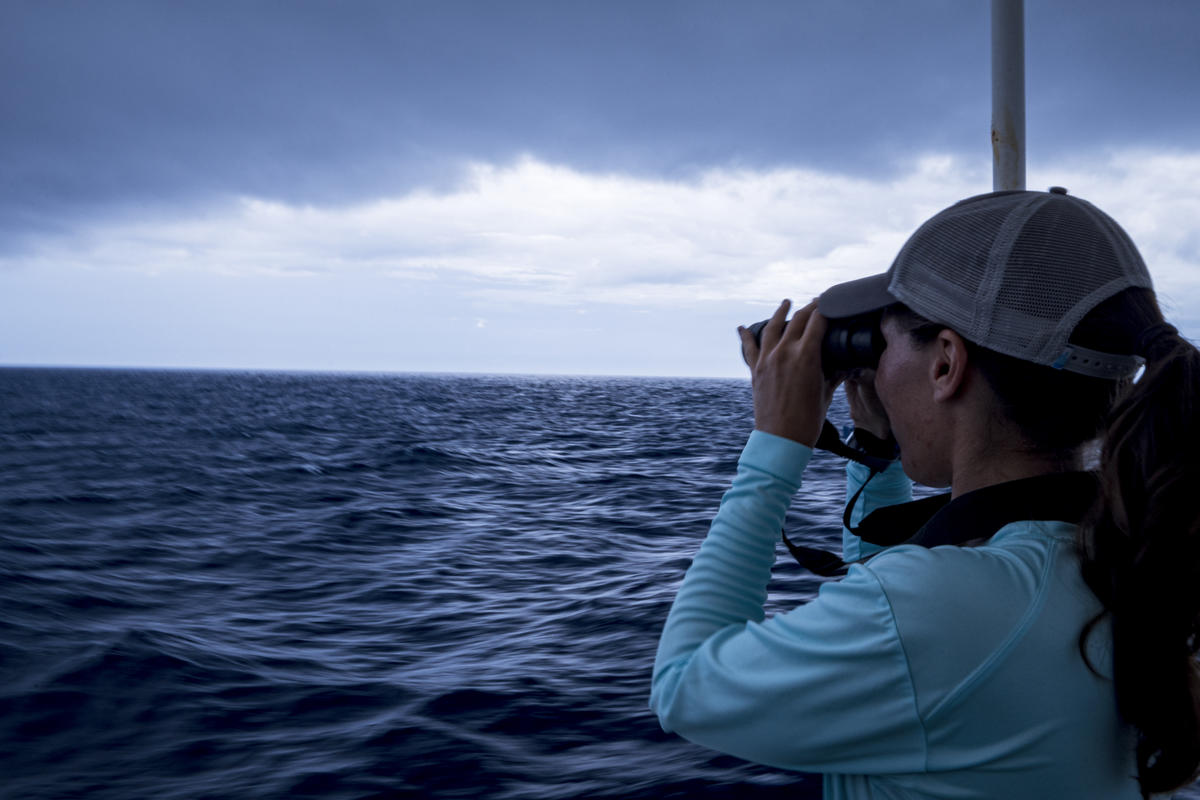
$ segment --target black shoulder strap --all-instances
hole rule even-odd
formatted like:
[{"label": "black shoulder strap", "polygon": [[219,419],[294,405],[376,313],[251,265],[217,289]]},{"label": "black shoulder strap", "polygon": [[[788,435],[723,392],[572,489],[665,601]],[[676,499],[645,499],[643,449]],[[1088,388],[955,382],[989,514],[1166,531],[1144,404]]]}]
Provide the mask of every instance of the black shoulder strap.
[{"label": "black shoulder strap", "polygon": [[[952,500],[949,492],[906,503],[876,509],[851,531],[867,542],[885,547],[903,543],[931,547],[942,545],[959,545],[970,541],[989,538],[1006,525],[1023,520],[1063,521],[1079,525],[1094,506],[1099,487],[1095,473],[1070,472],[1043,475],[997,484],[966,493]],[[818,575],[831,576],[844,573],[846,568],[836,556],[823,550],[792,544],[784,532],[785,545],[801,565]],[[848,521],[850,512],[862,489],[848,503],[844,521]]]},{"label": "black shoulder strap", "polygon": [[1068,472],[1041,475],[988,486],[959,496],[935,513],[907,542],[927,547],[958,544],[980,538],[989,538],[1006,525],[1023,520],[1056,521],[1080,524],[1093,508],[1099,493],[1099,480],[1094,472]]}]

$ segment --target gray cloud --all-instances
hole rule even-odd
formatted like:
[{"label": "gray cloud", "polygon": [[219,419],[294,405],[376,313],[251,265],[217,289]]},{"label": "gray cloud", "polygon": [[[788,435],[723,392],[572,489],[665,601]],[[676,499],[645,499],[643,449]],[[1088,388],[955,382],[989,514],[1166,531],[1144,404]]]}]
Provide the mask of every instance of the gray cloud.
[{"label": "gray cloud", "polygon": [[[340,203],[423,186],[450,187],[465,159],[505,163],[523,153],[586,170],[665,176],[691,175],[715,165],[768,166],[792,164],[863,174],[888,170],[913,152],[975,153],[987,159],[988,3],[956,0],[777,2],[372,2],[54,2],[11,0],[0,8],[0,243],[11,250],[24,236],[53,233],[94,214],[151,215],[234,195],[299,202]],[[1042,158],[1133,142],[1147,147],[1191,144],[1200,132],[1200,106],[1191,95],[1200,72],[1200,48],[1194,47],[1200,4],[1185,2],[1140,3],[1072,1],[1028,4],[1030,145]]]}]

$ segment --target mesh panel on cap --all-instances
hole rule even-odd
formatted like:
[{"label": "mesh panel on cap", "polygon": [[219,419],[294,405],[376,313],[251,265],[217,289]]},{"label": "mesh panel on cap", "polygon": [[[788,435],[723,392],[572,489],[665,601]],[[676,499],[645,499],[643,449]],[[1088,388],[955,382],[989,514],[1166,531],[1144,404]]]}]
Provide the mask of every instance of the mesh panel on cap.
[{"label": "mesh panel on cap", "polygon": [[1019,191],[977,196],[950,207],[929,220],[909,239],[893,263],[889,292],[922,316],[952,328],[965,338],[990,349],[1036,363],[1054,364],[1067,350],[1069,336],[1081,319],[1099,303],[1126,287],[1151,287],[1151,279],[1132,241],[1115,221],[1087,202],[1064,194]]},{"label": "mesh panel on cap", "polygon": [[1044,363],[1052,362],[1066,348],[1070,333],[1096,304],[1130,285],[1138,285],[1118,249],[1128,237],[1099,210],[1082,200],[1053,198],[1029,218],[1009,257],[1003,287],[997,297],[991,348]]},{"label": "mesh panel on cap", "polygon": [[1064,199],[1043,204],[1026,222],[1009,255],[1003,281],[995,299],[996,307],[989,337],[992,349],[1028,358],[1036,354],[1042,360],[1052,360],[1065,346],[1070,333],[1094,303],[1083,304],[1097,289],[1122,279],[1122,268],[1109,237],[1096,223],[1088,209],[1080,203]]},{"label": "mesh panel on cap", "polygon": [[1000,234],[1004,231],[1004,221],[1012,212],[1011,205],[984,202],[955,205],[929,221],[913,236],[897,258],[892,292],[917,313],[933,321],[947,325],[973,341],[979,331],[987,328],[993,290],[988,284],[990,255]]}]

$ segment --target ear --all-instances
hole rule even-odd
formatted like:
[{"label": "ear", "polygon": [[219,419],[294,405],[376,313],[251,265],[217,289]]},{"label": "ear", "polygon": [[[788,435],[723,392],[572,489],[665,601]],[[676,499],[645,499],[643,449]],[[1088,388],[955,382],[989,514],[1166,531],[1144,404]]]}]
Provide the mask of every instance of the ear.
[{"label": "ear", "polygon": [[967,345],[960,335],[948,328],[943,328],[931,346],[933,350],[933,358],[929,365],[931,382],[933,387],[933,399],[938,402],[944,402],[960,396],[965,384],[969,360]]}]

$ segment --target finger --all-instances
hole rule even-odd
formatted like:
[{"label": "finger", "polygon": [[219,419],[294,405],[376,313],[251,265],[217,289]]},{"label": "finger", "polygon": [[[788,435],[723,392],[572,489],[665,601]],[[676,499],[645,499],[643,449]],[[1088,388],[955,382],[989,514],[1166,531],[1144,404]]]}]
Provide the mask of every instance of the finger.
[{"label": "finger", "polygon": [[761,343],[760,352],[764,353],[772,351],[778,342],[784,329],[787,314],[791,306],[790,299],[784,299],[761,332]]},{"label": "finger", "polygon": [[759,357],[759,347],[752,332],[747,328],[743,326],[738,326],[738,332],[741,343],[743,359],[748,366],[753,369]]},{"label": "finger", "polygon": [[843,385],[844,391],[851,414],[853,416],[860,413],[862,409],[862,400],[860,387],[858,379],[854,378],[848,378]]},{"label": "finger", "polygon": [[879,408],[879,401],[874,386],[875,372],[871,369],[859,369],[855,377],[856,388],[860,402],[873,408]]},{"label": "finger", "polygon": [[865,386],[870,383],[873,378],[867,375],[865,371],[861,369],[854,369],[845,375],[844,384],[847,396],[854,395],[857,399],[865,390]]},{"label": "finger", "polygon": [[815,300],[801,312],[797,312],[797,317],[802,313],[806,313],[806,321],[800,341],[801,350],[804,355],[816,359],[819,364],[821,345],[828,326],[826,318],[816,309],[816,302]]},{"label": "finger", "polygon": [[817,302],[818,301],[814,300],[799,310],[797,310],[787,328],[784,330],[781,338],[791,341],[801,340],[812,314],[816,310]]}]

